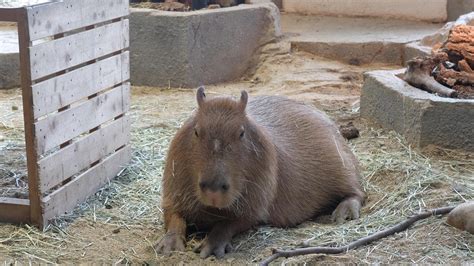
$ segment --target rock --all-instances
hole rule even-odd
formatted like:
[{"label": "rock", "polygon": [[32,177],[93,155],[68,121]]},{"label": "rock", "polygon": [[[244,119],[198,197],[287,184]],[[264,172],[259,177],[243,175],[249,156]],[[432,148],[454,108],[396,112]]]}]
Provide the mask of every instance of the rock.
[{"label": "rock", "polygon": [[459,205],[455,209],[450,212],[447,218],[447,222],[448,224],[461,230],[467,231],[471,233],[472,234],[474,234],[474,201],[470,201]]},{"label": "rock", "polygon": [[461,16],[455,21],[455,25],[469,25],[474,26],[474,12],[472,12]]},{"label": "rock", "polygon": [[426,46],[434,47],[436,46],[440,46],[445,42],[447,41],[449,33],[451,29],[455,24],[455,22],[448,22],[440,29],[435,33],[431,35],[429,35],[423,38],[420,42],[421,45]]},{"label": "rock", "polygon": [[0,142],[4,140],[6,138],[2,135],[0,135]]},{"label": "rock", "polygon": [[350,122],[346,125],[341,125],[340,128],[340,132],[342,136],[348,140],[359,137],[359,130],[354,126],[352,122]]}]

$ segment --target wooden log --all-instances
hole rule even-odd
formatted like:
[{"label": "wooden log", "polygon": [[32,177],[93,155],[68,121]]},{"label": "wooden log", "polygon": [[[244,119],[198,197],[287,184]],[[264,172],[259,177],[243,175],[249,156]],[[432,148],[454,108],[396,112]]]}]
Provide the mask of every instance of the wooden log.
[{"label": "wooden log", "polygon": [[465,72],[461,72],[455,71],[451,69],[446,69],[444,66],[440,65],[440,70],[437,78],[441,78],[444,82],[448,83],[449,80],[453,80],[456,82],[455,83],[451,85],[453,86],[456,84],[465,85],[474,85],[474,73]]},{"label": "wooden log", "polygon": [[467,60],[462,60],[458,62],[458,66],[460,70],[461,71],[469,73],[474,73],[474,71],[466,61]]},{"label": "wooden log", "polygon": [[452,97],[457,97],[457,92],[441,84],[434,79],[430,74],[432,68],[431,64],[427,64],[424,59],[416,58],[407,62],[407,69],[404,76],[404,80],[408,82],[411,85],[418,88],[432,93],[436,93],[443,96]]}]

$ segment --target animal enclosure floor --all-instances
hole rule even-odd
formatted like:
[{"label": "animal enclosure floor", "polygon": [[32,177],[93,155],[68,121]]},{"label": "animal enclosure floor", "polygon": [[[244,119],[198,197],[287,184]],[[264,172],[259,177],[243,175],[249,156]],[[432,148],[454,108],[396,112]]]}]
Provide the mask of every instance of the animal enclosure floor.
[{"label": "animal enclosure floor", "polygon": [[28,198],[28,189],[26,165],[26,159],[23,124],[23,120],[21,91],[17,89],[1,92],[0,100],[0,185],[0,197]]},{"label": "animal enclosure floor", "polygon": [[[339,225],[325,223],[324,219],[306,222],[294,228],[284,229],[262,226],[240,235],[233,241],[235,251],[219,262],[213,257],[203,260],[191,251],[197,240],[189,239],[187,251],[167,257],[156,254],[152,246],[163,236],[163,222],[160,207],[161,178],[165,156],[170,140],[179,126],[196,106],[194,90],[133,87],[131,114],[133,121],[132,137],[133,151],[132,164],[117,178],[69,215],[55,220],[45,233],[28,226],[0,225],[0,260],[9,263],[16,261],[28,262],[73,263],[85,262],[126,263],[201,264],[244,264],[255,263],[270,255],[272,248],[293,248],[308,239],[311,245],[341,245],[392,225],[414,213],[425,209],[457,204],[474,198],[474,155],[434,148],[423,152],[413,150],[400,135],[375,127],[359,118],[359,99],[364,70],[391,68],[386,66],[350,66],[301,53],[290,53],[288,42],[268,46],[254,75],[239,81],[207,87],[207,93],[213,95],[230,94],[238,97],[240,89],[247,89],[250,95],[277,94],[308,103],[325,111],[340,124],[352,121],[361,131],[361,137],[350,141],[351,147],[359,159],[363,170],[363,186],[368,196],[360,219]],[[474,237],[446,225],[444,218],[432,217],[401,233],[341,255],[312,255],[287,259],[284,262],[335,263],[441,263],[474,262]],[[12,99],[16,100],[21,92],[14,90],[0,93],[0,110],[11,112]],[[11,132],[22,133],[21,115],[14,113],[9,116]],[[0,135],[11,136],[0,130]],[[6,152],[0,148],[0,154]]]}]

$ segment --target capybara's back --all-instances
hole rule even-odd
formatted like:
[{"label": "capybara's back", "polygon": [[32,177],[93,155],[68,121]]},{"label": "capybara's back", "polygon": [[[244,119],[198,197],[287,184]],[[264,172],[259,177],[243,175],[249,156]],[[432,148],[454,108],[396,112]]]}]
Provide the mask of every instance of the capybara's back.
[{"label": "capybara's back", "polygon": [[281,97],[271,96],[257,97],[249,102],[246,113],[260,126],[268,132],[272,142],[276,148],[278,156],[278,188],[276,197],[271,207],[270,218],[271,223],[278,226],[285,226],[294,225],[336,206],[345,198],[354,196],[362,201],[364,195],[360,189],[358,164],[356,159],[339,133],[335,124],[323,113],[307,105]]}]

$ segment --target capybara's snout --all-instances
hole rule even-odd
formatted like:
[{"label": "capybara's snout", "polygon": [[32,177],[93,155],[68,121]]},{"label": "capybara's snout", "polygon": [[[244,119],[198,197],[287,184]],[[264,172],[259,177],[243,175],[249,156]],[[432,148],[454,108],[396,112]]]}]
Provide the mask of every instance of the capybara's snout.
[{"label": "capybara's snout", "polygon": [[231,186],[228,181],[224,178],[220,177],[214,177],[212,178],[200,178],[199,183],[199,194],[201,201],[204,205],[221,209],[230,206],[232,202],[232,198],[229,192]]}]

